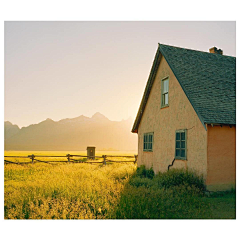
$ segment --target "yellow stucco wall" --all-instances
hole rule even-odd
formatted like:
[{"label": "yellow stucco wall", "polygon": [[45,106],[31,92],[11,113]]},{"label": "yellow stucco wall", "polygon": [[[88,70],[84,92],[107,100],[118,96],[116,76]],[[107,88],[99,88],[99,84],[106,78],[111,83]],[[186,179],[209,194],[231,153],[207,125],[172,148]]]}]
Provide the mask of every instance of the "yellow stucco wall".
[{"label": "yellow stucco wall", "polygon": [[[207,170],[207,132],[198,117],[169,66],[163,56],[162,57],[151,92],[142,117],[138,130],[138,165],[146,165],[147,168],[153,167],[155,173],[162,171],[162,172],[167,171],[168,165],[170,165],[175,155],[175,130],[187,129],[187,161],[176,160],[173,167],[193,169],[206,178]],[[166,77],[169,77],[169,107],[163,108],[161,110],[161,80]],[[143,138],[144,134],[149,132],[154,132],[153,152],[143,152]]]},{"label": "yellow stucco wall", "polygon": [[209,190],[224,190],[232,188],[235,188],[236,180],[236,127],[234,126],[231,127],[227,126],[214,126],[208,125],[208,138],[207,157],[208,161],[207,174],[207,179],[206,183]]}]

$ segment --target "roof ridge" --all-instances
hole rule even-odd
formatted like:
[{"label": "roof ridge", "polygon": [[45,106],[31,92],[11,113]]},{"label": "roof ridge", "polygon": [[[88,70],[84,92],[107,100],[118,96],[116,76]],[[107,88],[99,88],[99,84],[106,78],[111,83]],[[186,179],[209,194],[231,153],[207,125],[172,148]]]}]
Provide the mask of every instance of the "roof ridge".
[{"label": "roof ridge", "polygon": [[[188,48],[186,48],[175,46],[164,44],[158,43],[159,47],[164,46],[176,48],[181,49],[192,51],[203,53],[208,54],[212,54],[212,53],[204,51],[197,50]],[[227,55],[215,54],[215,55],[223,57],[228,57],[237,59],[235,58],[237,57]]]}]

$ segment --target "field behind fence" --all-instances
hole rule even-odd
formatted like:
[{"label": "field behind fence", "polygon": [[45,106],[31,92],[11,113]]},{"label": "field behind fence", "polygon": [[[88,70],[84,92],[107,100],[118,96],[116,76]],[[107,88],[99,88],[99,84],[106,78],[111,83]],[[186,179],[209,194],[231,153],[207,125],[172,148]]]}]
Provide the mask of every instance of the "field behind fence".
[{"label": "field behind fence", "polygon": [[108,163],[137,163],[137,156],[131,153],[121,152],[106,152],[97,152],[95,158],[83,154],[87,152],[75,152],[71,153],[57,152],[44,152],[46,151],[39,152],[35,152],[23,151],[19,152],[9,151],[4,152],[4,164],[17,164],[21,165],[39,163],[51,164],[66,163],[81,163],[98,164],[102,164],[106,165]]}]

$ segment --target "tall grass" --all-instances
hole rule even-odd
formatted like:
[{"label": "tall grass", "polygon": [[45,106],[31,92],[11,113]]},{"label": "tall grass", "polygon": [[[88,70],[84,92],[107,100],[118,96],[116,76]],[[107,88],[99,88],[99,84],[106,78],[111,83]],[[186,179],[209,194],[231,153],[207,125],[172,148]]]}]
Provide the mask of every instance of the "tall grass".
[{"label": "tall grass", "polygon": [[10,165],[5,166],[5,204],[4,208],[5,214],[5,218],[14,219],[91,219],[114,218],[114,209],[117,204],[123,189],[129,178],[137,168],[134,164],[123,164],[119,165],[110,164],[104,167],[101,165],[75,164],[46,165],[39,163],[33,165],[23,166]]},{"label": "tall grass", "polygon": [[206,218],[235,218],[235,193],[233,192],[228,195],[209,197],[204,196],[204,181],[193,173],[177,170],[155,175],[152,169],[148,170],[143,167],[138,168],[132,163],[99,165],[81,164],[61,164],[51,165],[40,163],[23,166],[10,164],[5,166],[4,176],[5,180],[4,197],[4,215],[5,219],[168,219],[185,218],[189,219]]}]

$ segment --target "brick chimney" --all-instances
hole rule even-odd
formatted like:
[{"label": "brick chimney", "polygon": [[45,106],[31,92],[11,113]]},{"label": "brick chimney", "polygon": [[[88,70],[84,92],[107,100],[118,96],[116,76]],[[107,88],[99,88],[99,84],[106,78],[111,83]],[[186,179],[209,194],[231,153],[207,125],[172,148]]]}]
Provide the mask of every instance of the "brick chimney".
[{"label": "brick chimney", "polygon": [[215,48],[217,47],[213,47],[209,49],[209,52],[212,53],[219,54],[223,55],[223,51],[220,49]]}]

